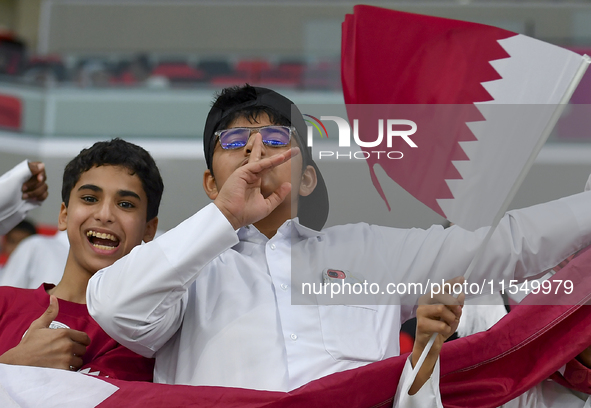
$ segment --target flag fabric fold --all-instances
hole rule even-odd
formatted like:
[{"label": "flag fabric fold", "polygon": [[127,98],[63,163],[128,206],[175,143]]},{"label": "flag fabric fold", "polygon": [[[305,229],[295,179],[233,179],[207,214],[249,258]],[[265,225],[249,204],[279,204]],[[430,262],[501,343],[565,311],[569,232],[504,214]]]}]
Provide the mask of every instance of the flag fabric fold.
[{"label": "flag fabric fold", "polygon": [[[586,250],[555,275],[553,279],[572,280],[573,292],[568,295],[562,293],[530,295],[514,310],[488,331],[480,333],[444,344],[441,354],[441,390],[444,407],[496,407],[517,396],[548,377],[588,346],[591,335],[591,308],[585,305],[591,296],[591,279],[588,272],[591,267],[591,251]],[[388,406],[392,402],[407,354],[324,377],[288,393],[205,386],[200,387],[133,382],[87,377],[97,385],[109,383],[118,389],[96,406],[100,408],[212,407],[231,408],[345,407],[352,408]],[[0,404],[5,394],[9,401],[19,401],[19,393],[27,394],[40,388],[33,375],[14,377],[14,366],[0,365]],[[62,407],[60,396],[67,397],[72,390],[69,380],[63,378],[74,373],[54,369],[51,376],[45,375],[42,386],[52,389],[51,397],[43,407]],[[11,388],[9,384],[19,384],[18,389]],[[92,391],[93,386],[86,384],[87,390]]]},{"label": "flag fabric fold", "polygon": [[[416,149],[398,139],[391,147],[379,146],[383,150],[393,149],[404,153],[401,160],[368,159],[372,180],[384,198],[374,166],[379,164],[389,176],[438,213],[468,229],[491,224],[503,201],[552,125],[555,113],[572,91],[587,64],[585,58],[553,46],[501,29],[470,23],[404,13],[368,6],[356,6],[354,15],[348,15],[343,25],[342,78],[349,119],[359,117],[359,132],[362,139],[376,131],[355,107],[366,104],[399,105],[399,109],[374,112],[412,117],[417,122]],[[552,374],[588,346],[591,335],[591,309],[585,305],[591,299],[591,280],[588,273],[591,263],[591,251],[585,251],[552,278],[572,281],[573,292],[564,300],[565,293],[530,295],[514,310],[488,331],[444,344],[441,353],[441,394],[445,407],[496,407],[519,395]],[[91,404],[99,408],[214,407],[280,408],[297,407],[383,407],[392,403],[407,354],[324,377],[288,393],[218,387],[153,384],[87,377],[75,391],[93,393],[95,389],[108,385],[99,402]],[[72,389],[67,376],[84,374],[28,367],[29,370],[45,370],[42,375],[25,374],[19,367],[0,365],[0,402],[8,406],[27,407],[23,396],[34,391],[51,390],[51,398],[45,398],[42,407],[67,406]],[[532,111],[505,108],[509,103],[546,106]],[[451,111],[434,109],[428,105],[452,105]],[[530,128],[522,124],[522,120],[539,122]],[[483,160],[481,156],[492,155],[496,160]],[[404,107],[417,104],[419,109]]]},{"label": "flag fabric fold", "polygon": [[[344,95],[350,123],[358,118],[360,139],[364,141],[375,141],[375,119],[410,119],[418,125],[412,139],[417,146],[413,148],[400,139],[388,146],[386,138],[373,150],[402,152],[403,158],[391,161],[386,155],[366,154],[372,181],[383,199],[387,201],[374,168],[379,164],[387,175],[426,205],[447,219],[467,229],[490,225],[520,181],[520,175],[526,172],[555,124],[558,117],[588,65],[588,58],[562,48],[522,35],[494,27],[467,22],[401,12],[370,6],[355,6],[353,15],[347,15],[343,25],[341,71]],[[373,117],[367,114],[366,104],[373,105]]]}]

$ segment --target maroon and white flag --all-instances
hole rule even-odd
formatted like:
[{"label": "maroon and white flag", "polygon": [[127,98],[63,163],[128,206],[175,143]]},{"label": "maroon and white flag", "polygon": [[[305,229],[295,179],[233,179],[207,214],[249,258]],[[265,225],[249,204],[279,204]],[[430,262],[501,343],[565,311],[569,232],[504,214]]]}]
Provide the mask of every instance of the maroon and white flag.
[{"label": "maroon and white flag", "polygon": [[[443,404],[447,407],[496,407],[521,394],[559,369],[568,361],[575,364],[572,369],[567,367],[561,377],[561,384],[589,393],[590,370],[579,365],[573,359],[580,351],[589,346],[591,335],[591,307],[584,305],[591,299],[591,278],[588,272],[591,265],[591,250],[587,250],[570,262],[551,279],[572,280],[573,292],[566,296],[564,292],[531,294],[515,309],[489,330],[444,344],[441,353],[441,391]],[[157,408],[161,407],[238,408],[263,408],[327,407],[358,408],[391,405],[408,354],[320,378],[290,392],[277,392],[205,386],[168,385],[105,379],[67,371],[32,367],[23,367],[0,364],[0,407],[60,408],[64,407],[89,408]]]},{"label": "maroon and white flag", "polygon": [[390,161],[386,155],[366,155],[372,180],[383,199],[388,202],[374,168],[379,164],[388,176],[429,207],[452,222],[470,230],[494,224],[495,216],[506,209],[509,200],[548,136],[589,63],[589,58],[535,39],[491,26],[402,12],[369,6],[355,6],[353,15],[347,15],[343,24],[341,72],[345,99],[350,123],[358,118],[360,139],[365,142],[376,141],[375,119],[391,118],[413,120],[417,127],[411,138],[416,148],[401,138],[386,139],[372,150],[401,152],[402,159]]}]

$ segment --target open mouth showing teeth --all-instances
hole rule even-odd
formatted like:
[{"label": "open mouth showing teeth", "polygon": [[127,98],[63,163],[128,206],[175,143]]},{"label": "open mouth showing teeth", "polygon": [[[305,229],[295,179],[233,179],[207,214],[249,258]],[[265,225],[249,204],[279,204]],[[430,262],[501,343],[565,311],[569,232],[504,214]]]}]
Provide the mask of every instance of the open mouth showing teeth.
[{"label": "open mouth showing teeth", "polygon": [[111,234],[98,232],[90,230],[86,234],[89,241],[95,248],[103,250],[112,250],[118,247],[120,242],[118,238]]}]

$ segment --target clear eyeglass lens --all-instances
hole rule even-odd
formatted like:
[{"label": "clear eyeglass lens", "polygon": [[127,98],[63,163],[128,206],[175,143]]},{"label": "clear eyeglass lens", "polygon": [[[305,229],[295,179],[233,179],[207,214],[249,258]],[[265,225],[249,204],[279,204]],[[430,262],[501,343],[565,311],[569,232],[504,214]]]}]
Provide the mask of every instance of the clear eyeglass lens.
[{"label": "clear eyeglass lens", "polygon": [[244,147],[248,141],[251,132],[247,129],[241,128],[237,128],[235,129],[228,129],[221,132],[219,136],[220,144],[223,149],[236,149]]},{"label": "clear eyeglass lens", "polygon": [[[219,135],[220,144],[223,149],[236,149],[243,148],[248,142],[252,130],[248,128],[235,128],[222,131]],[[264,144],[271,147],[281,147],[289,145],[291,131],[289,127],[281,126],[267,126],[259,129]]]},{"label": "clear eyeglass lens", "polygon": [[261,128],[260,132],[262,136],[263,143],[268,146],[275,147],[280,147],[287,146],[290,141],[290,130],[288,127],[278,126],[268,126],[270,127]]}]

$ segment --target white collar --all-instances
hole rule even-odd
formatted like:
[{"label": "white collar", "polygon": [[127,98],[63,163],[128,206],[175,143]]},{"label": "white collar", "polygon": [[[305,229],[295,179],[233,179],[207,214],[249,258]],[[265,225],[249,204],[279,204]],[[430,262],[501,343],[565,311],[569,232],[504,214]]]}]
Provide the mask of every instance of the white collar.
[{"label": "white collar", "polygon": [[[278,230],[277,233],[286,236],[291,236],[294,228],[300,238],[306,238],[320,237],[324,235],[324,232],[315,230],[302,225],[299,223],[299,219],[297,217],[285,221]],[[238,231],[238,236],[240,240],[249,240],[255,236],[262,235],[258,229],[253,224],[240,228]]]}]

